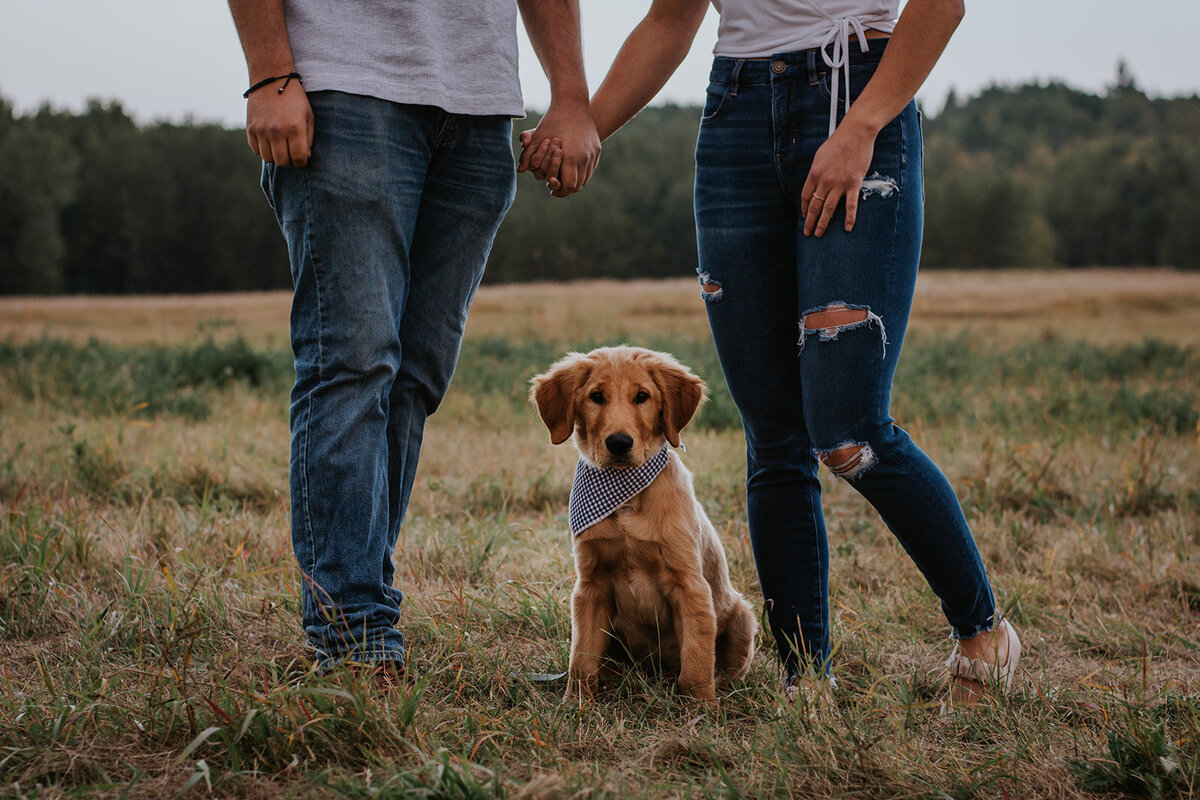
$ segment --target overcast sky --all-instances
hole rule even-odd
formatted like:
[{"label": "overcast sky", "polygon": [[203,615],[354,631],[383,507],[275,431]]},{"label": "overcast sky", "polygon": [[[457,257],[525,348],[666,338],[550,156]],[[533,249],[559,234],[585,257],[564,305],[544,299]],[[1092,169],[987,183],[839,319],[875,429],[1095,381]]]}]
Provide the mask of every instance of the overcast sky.
[{"label": "overcast sky", "polygon": [[[0,94],[24,113],[47,101],[57,108],[80,110],[88,98],[118,99],[139,122],[193,119],[240,127],[244,118],[245,66],[226,3],[221,0],[0,0]],[[1152,94],[1200,94],[1200,69],[1190,54],[1200,22],[1200,0],[1144,0],[1134,3],[1107,0],[967,0],[967,16],[919,97],[929,110],[937,111],[952,86],[964,97],[994,83],[1007,84],[1058,79],[1078,88],[1100,92],[1113,80],[1118,59],[1124,59],[1140,86]],[[597,86],[626,34],[648,7],[648,0],[583,0],[585,56],[590,85]],[[703,99],[717,24],[711,9],[688,58],[658,100],[697,104]],[[522,31],[521,72],[527,107],[543,110],[549,101],[548,87]]]}]

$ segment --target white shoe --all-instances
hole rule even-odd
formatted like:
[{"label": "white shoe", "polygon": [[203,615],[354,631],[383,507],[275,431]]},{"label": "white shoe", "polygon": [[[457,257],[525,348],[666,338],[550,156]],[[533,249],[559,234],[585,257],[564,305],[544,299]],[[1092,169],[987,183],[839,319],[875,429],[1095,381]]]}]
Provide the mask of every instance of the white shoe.
[{"label": "white shoe", "polygon": [[781,680],[781,693],[786,704],[795,706],[800,705],[805,708],[811,718],[816,719],[819,710],[829,707],[833,701],[833,692],[838,688],[834,676],[814,677],[791,670],[787,670]]}]

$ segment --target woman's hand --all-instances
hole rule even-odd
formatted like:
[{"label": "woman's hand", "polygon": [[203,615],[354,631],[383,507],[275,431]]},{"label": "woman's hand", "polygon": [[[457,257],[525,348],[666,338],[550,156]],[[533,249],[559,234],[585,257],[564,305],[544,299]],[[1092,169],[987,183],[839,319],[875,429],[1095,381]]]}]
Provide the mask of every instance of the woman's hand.
[{"label": "woman's hand", "polygon": [[545,182],[552,195],[556,195],[561,191],[562,183],[559,177],[563,156],[562,140],[545,138],[535,147],[534,138],[537,128],[520,132],[520,142],[522,150],[517,167],[517,172],[530,171],[537,179]]},{"label": "woman's hand", "polygon": [[805,219],[804,234],[822,236],[840,203],[844,198],[846,204],[845,231],[850,232],[854,225],[862,182],[869,168],[876,134],[909,103],[934,65],[964,14],[963,0],[907,0],[875,73],[831,136],[817,151],[802,193],[800,210]]},{"label": "woman's hand", "polygon": [[871,162],[877,131],[865,126],[856,124],[847,117],[817,151],[802,191],[799,211],[804,218],[804,236],[823,236],[840,202],[845,201],[845,231],[850,232],[854,226],[861,187]]}]

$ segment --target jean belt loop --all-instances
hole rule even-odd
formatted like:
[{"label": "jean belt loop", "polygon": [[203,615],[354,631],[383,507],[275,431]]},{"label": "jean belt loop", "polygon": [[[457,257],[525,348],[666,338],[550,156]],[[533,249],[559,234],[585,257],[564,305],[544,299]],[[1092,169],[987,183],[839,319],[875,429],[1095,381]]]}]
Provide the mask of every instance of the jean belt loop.
[{"label": "jean belt loop", "polygon": [[730,96],[737,96],[739,88],[739,78],[741,70],[745,63],[745,59],[736,59],[730,79],[729,92]]},{"label": "jean belt loop", "polygon": [[819,81],[819,75],[817,69],[817,49],[811,48],[806,51],[806,69],[810,87],[817,85]]}]

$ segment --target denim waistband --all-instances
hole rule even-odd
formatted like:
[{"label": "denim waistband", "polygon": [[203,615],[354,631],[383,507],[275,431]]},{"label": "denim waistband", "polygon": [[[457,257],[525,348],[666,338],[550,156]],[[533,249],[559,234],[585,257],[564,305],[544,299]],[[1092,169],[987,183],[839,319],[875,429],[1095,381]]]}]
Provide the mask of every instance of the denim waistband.
[{"label": "denim waistband", "polygon": [[[723,56],[715,56],[710,74],[710,81],[718,83],[744,85],[766,83],[782,78],[802,75],[811,80],[818,74],[830,70],[821,54],[822,48],[812,48],[804,50],[779,53],[768,58],[740,59]],[[861,52],[857,45],[851,48],[848,55],[850,64],[854,65],[877,62],[881,60],[888,38],[868,39],[869,50],[865,53]]]},{"label": "denim waistband", "polygon": [[[840,29],[843,38],[823,47],[777,54],[768,59],[736,59],[717,56],[709,80],[727,85],[731,93],[736,94],[738,86],[769,82],[778,79],[794,79],[803,75],[811,85],[817,83],[819,73],[829,70],[831,76],[829,122],[828,132],[831,137],[836,127],[838,118],[839,78],[844,79],[844,109],[850,108],[850,70],[852,66],[878,62],[884,51],[887,39],[867,40],[863,34],[859,35],[856,48],[851,46],[844,24]],[[862,46],[869,48],[864,53]]]}]

